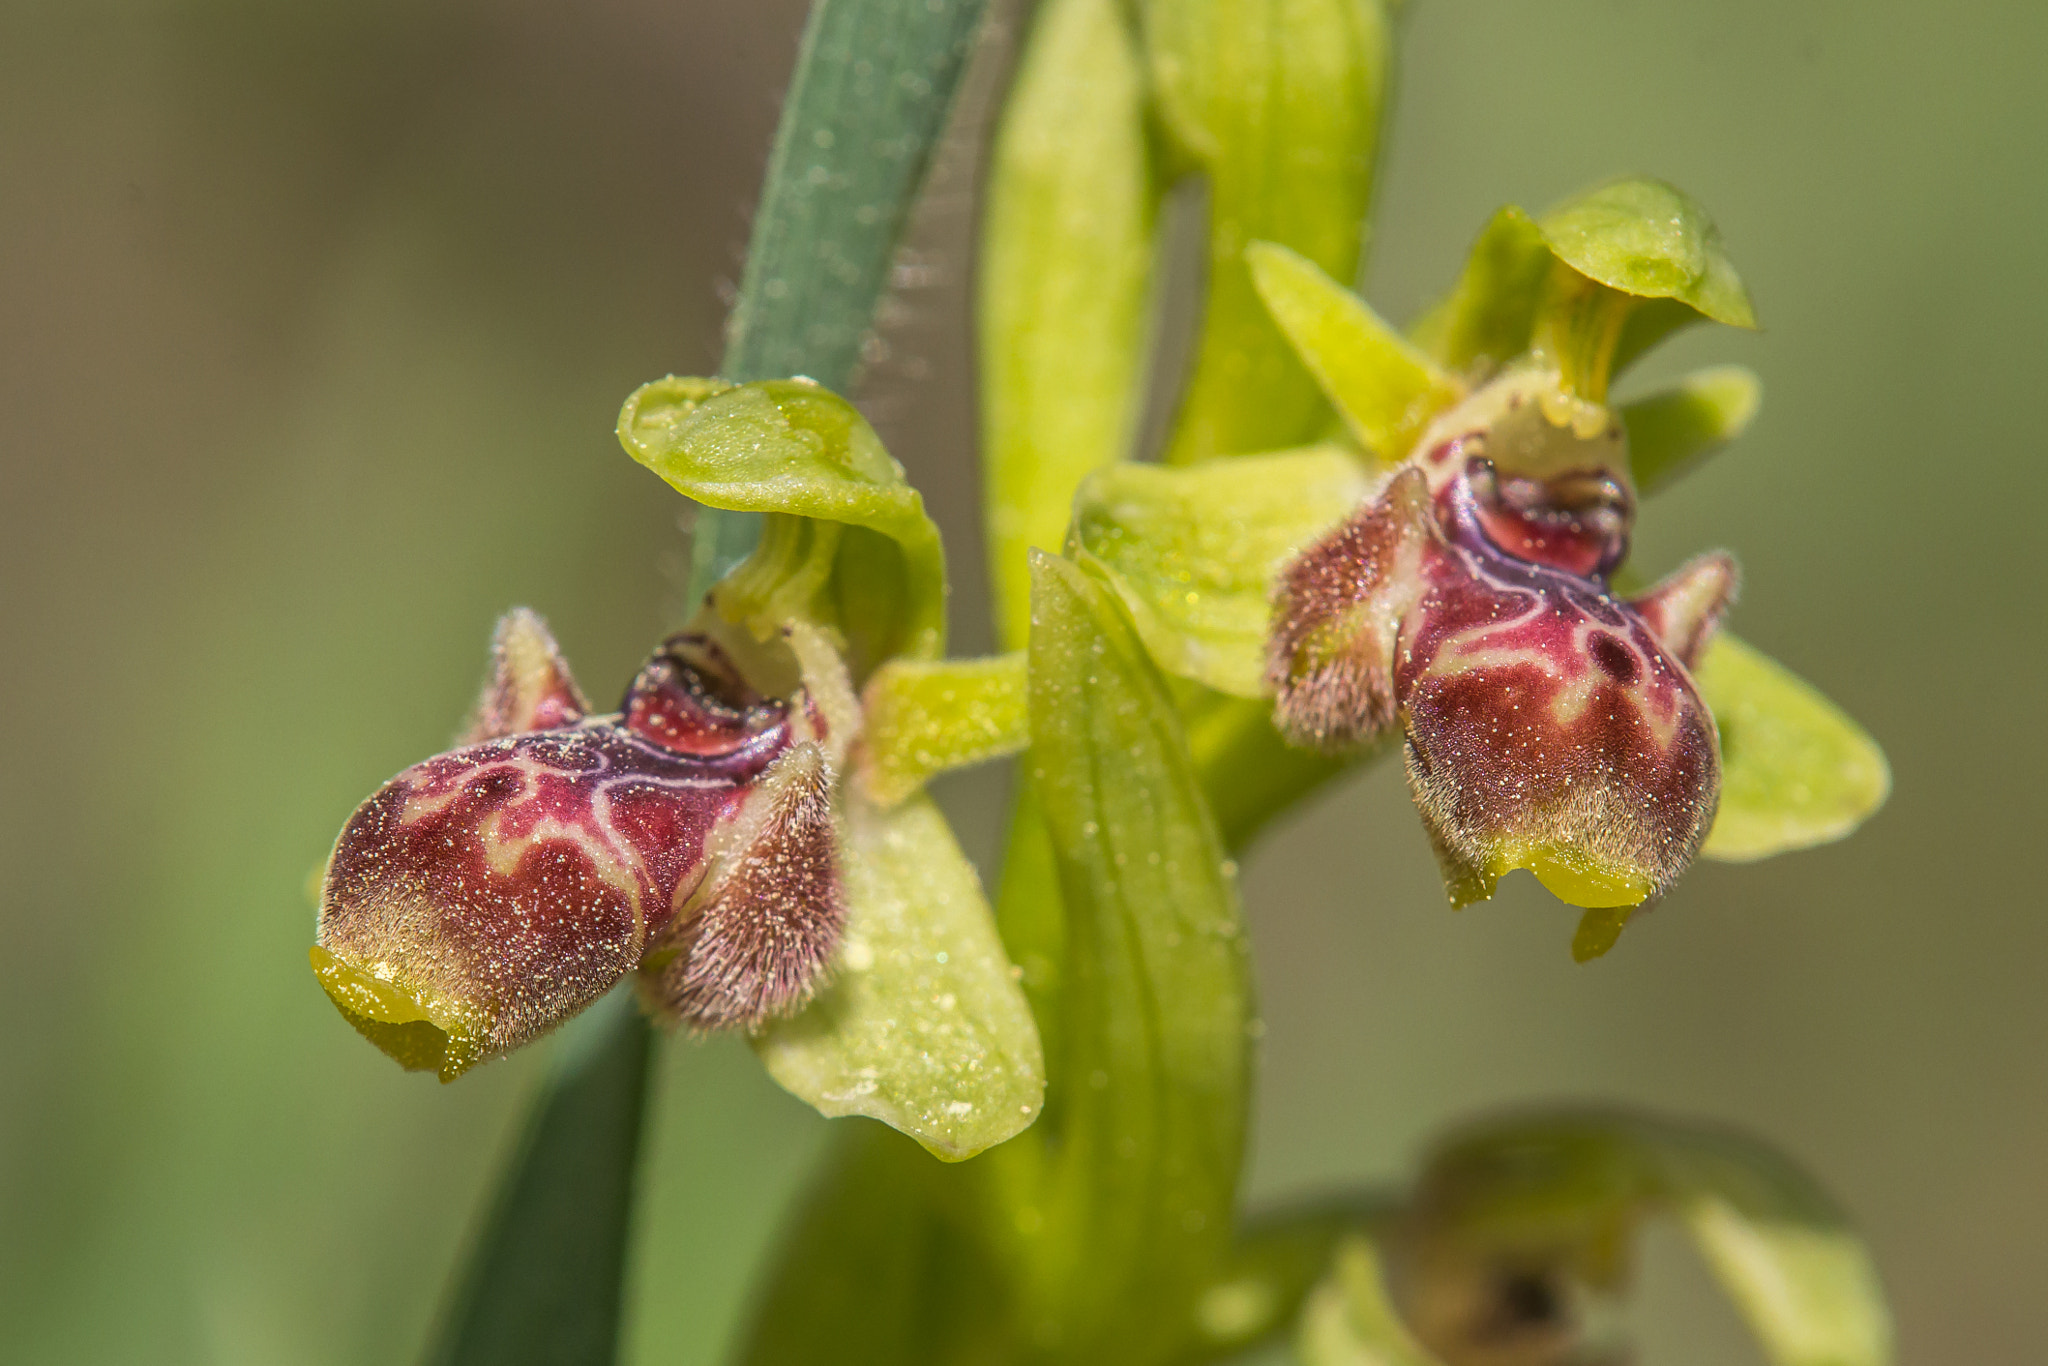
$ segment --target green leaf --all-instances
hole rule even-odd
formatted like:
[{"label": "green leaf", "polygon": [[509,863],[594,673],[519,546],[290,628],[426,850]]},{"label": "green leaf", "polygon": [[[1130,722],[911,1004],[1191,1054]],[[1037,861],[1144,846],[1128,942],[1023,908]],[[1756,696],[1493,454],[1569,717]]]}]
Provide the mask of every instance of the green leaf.
[{"label": "green leaf", "polygon": [[1186,1339],[1196,1298],[1210,1283],[1227,1247],[1245,1133],[1249,1068],[1250,980],[1234,874],[1200,793],[1170,694],[1111,591],[1066,560],[1035,556],[1030,691],[1033,745],[1028,762],[1054,850],[1066,919],[1056,1090],[1047,1107],[1058,1123],[1045,1208],[1028,1212],[1042,1229],[1026,1320],[1060,1324],[1062,1355],[1075,1362],[1156,1360]]},{"label": "green leaf", "polygon": [[1621,406],[1618,410],[1627,431],[1631,470],[1639,493],[1646,495],[1661,490],[1709,455],[1741,436],[1752,420],[1761,402],[1761,382],[1746,367],[1730,365],[1694,371],[1673,387]]},{"label": "green leaf", "polygon": [[[1777,1366],[1883,1366],[1891,1360],[1889,1319],[1873,1265],[1838,1210],[1815,1182],[1771,1148],[1725,1131],[1602,1112],[1563,1111],[1490,1123],[1457,1136],[1433,1157],[1411,1216],[1410,1231],[1425,1277],[1498,1279],[1498,1273],[1553,1274],[1610,1289],[1625,1283],[1628,1241],[1642,1218],[1661,1211],[1680,1218]],[[1454,1337],[1478,1328],[1487,1311],[1484,1302],[1468,1304],[1462,1321],[1436,1321],[1430,1330]],[[1425,1284],[1417,1289],[1418,1302],[1431,1298]]]},{"label": "green leaf", "polygon": [[756,1038],[756,1047],[775,1080],[828,1116],[869,1115],[905,1133],[943,1160],[961,1161],[1020,1132],[1036,1118],[1044,1095],[1044,1064],[1032,1016],[1005,955],[978,879],[935,805],[921,797],[886,812],[851,792],[843,803],[842,855],[848,918],[830,982],[800,1015],[770,1025]]},{"label": "green leaf", "polygon": [[1447,370],[1477,382],[1489,377],[1529,348],[1542,291],[1555,259],[1538,225],[1521,209],[1508,205],[1497,212],[1475,242],[1455,288],[1411,328],[1411,339]]},{"label": "green leaf", "polygon": [[849,388],[932,151],[942,131],[987,0],[819,0],[811,9],[770,158],[737,302],[729,319],[723,373],[736,381],[754,381],[806,374],[831,390]]},{"label": "green leaf", "polygon": [[962,1168],[935,1164],[916,1145],[878,1124],[857,1121],[843,1127],[820,1173],[777,1244],[777,1255],[756,1294],[753,1315],[736,1360],[747,1366],[908,1366],[1005,1361],[1013,1345],[1000,1271],[949,1198],[953,1177],[971,1178],[1004,1148]]},{"label": "green leaf", "polygon": [[1716,636],[1693,675],[1719,726],[1723,765],[1720,809],[1701,853],[1707,857],[1740,863],[1830,842],[1846,836],[1884,804],[1890,789],[1890,772],[1882,751],[1867,733],[1807,683],[1744,642],[1724,633]]},{"label": "green leaf", "polygon": [[628,452],[685,495],[712,508],[773,513],[756,556],[721,587],[721,603],[765,632],[794,617],[831,621],[847,635],[856,677],[895,654],[928,659],[943,654],[946,581],[941,539],[918,494],[858,411],[844,399],[806,380],[780,380],[733,386],[717,381],[671,377],[640,386],[622,408],[617,433]]},{"label": "green leaf", "polygon": [[1538,220],[1543,236],[1558,259],[1582,275],[1617,292],[1640,298],[1676,299],[1707,318],[1741,328],[1754,328],[1757,322],[1745,289],[1725,254],[1717,227],[1698,203],[1666,182],[1645,177],[1614,180],[1553,207]]},{"label": "green leaf", "polygon": [[1295,1351],[1303,1366],[1438,1366],[1438,1359],[1417,1343],[1396,1311],[1388,1295],[1380,1252],[1371,1237],[1356,1233],[1339,1243],[1327,1277],[1314,1288],[1303,1307],[1295,1339]]},{"label": "green leaf", "polygon": [[651,1051],[651,1029],[627,991],[620,991],[566,1027],[529,1123],[527,1137],[501,1185],[442,1330],[427,1359],[437,1366],[546,1366],[614,1361],[626,1261],[626,1240]]},{"label": "green leaf", "polygon": [[886,808],[913,794],[938,773],[1015,753],[1029,744],[1025,655],[1016,652],[987,658],[934,661],[893,660],[876,671],[863,691],[865,720],[856,776],[868,797]]},{"label": "green leaf", "polygon": [[1273,578],[1292,555],[1347,516],[1371,491],[1373,483],[1353,457],[1337,446],[1322,446],[1179,468],[1136,463],[1108,467],[1089,477],[1075,497],[1072,544],[1104,567],[1154,659],[1167,671],[1239,697],[1261,698]]},{"label": "green leaf", "polygon": [[1381,0],[1142,0],[1139,6],[1157,112],[1174,156],[1206,177],[1208,189],[1208,288],[1193,369],[1166,456],[1173,463],[1279,448],[1311,440],[1325,420],[1325,407],[1311,378],[1286,345],[1253,288],[1243,249],[1257,239],[1285,245],[1342,280],[1356,276],[1369,207],[1389,52],[1388,25]]},{"label": "green leaf", "polygon": [[1431,418],[1462,396],[1462,386],[1375,314],[1365,302],[1299,254],[1270,242],[1253,242],[1246,253],[1256,289],[1270,313],[1360,443],[1387,465],[1405,459]]},{"label": "green leaf", "polygon": [[984,494],[998,639],[1008,648],[1022,647],[1028,634],[1030,580],[1027,550],[1060,546],[1073,489],[1086,472],[1128,455],[1143,389],[1146,311],[1158,193],[1145,126],[1144,71],[1118,0],[1046,0],[1035,17],[992,149],[980,261],[978,307]]}]

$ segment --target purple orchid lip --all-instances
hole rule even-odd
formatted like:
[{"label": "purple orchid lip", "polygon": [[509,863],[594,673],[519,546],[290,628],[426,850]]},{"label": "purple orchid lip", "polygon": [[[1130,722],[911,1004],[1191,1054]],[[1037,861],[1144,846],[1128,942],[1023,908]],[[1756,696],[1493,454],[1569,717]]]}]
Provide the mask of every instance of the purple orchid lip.
[{"label": "purple orchid lip", "polygon": [[1705,557],[1635,603],[1614,596],[1605,579],[1627,553],[1634,495],[1607,465],[1553,461],[1542,476],[1497,470],[1477,437],[1433,445],[1428,462],[1403,467],[1371,503],[1287,566],[1278,587],[1267,677],[1276,695],[1276,722],[1295,743],[1342,750],[1401,728],[1411,787],[1457,906],[1488,897],[1502,873],[1527,867],[1560,898],[1607,916],[1593,934],[1582,927],[1583,957],[1604,950],[1630,908],[1660,895],[1697,852],[1719,800],[1719,754],[1714,722],[1686,670],[1734,591],[1733,564],[1724,556]]},{"label": "purple orchid lip", "polygon": [[589,718],[539,619],[514,613],[501,628],[492,677],[472,733],[488,737],[403,771],[358,808],[340,834],[326,874],[314,965],[322,984],[350,1022],[407,1067],[439,1071],[445,1079],[547,1031],[645,964],[665,1007],[696,1027],[754,1026],[804,999],[836,941],[841,915],[830,809],[831,762],[813,736],[807,702],[761,696],[715,643],[700,634],[671,637],[639,672],[619,716]]}]

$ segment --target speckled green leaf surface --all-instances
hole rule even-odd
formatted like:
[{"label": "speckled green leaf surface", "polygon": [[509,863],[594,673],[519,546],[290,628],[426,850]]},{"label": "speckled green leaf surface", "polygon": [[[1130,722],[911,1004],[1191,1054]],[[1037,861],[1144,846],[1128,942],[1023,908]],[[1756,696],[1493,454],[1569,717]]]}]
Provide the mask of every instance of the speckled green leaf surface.
[{"label": "speckled green leaf surface", "polygon": [[773,1078],[828,1116],[867,1115],[896,1127],[945,1160],[960,1161],[1016,1134],[1035,1119],[1044,1095],[1044,1064],[1031,1014],[1003,949],[978,879],[934,804],[921,796],[886,812],[854,794],[843,805],[847,922],[829,983],[800,1015],[767,1026],[755,1044]]},{"label": "speckled green leaf surface", "polygon": [[1688,374],[1674,386],[1621,406],[1618,410],[1627,431],[1631,471],[1639,493],[1646,495],[1663,489],[1708,456],[1743,434],[1761,404],[1761,381],[1746,367],[1730,365],[1708,368]]},{"label": "speckled green leaf surface", "polygon": [[1890,789],[1890,772],[1884,754],[1871,736],[1805,681],[1744,642],[1725,634],[1718,635],[1694,673],[1719,726],[1724,769],[1719,813],[1701,853],[1710,858],[1741,862],[1830,842],[1846,836],[1884,804]]},{"label": "speckled green leaf surface", "polygon": [[1429,356],[1383,320],[1361,299],[1302,256],[1274,243],[1254,242],[1246,251],[1255,286],[1269,312],[1362,446],[1389,465],[1405,459],[1429,419],[1462,396],[1463,386],[1436,366]]},{"label": "speckled green leaf surface", "polygon": [[1064,1333],[1061,1361],[1156,1361],[1188,1337],[1193,1305],[1227,1251],[1244,1139],[1249,1063],[1250,977],[1234,872],[1201,795],[1168,688],[1109,589],[1068,560],[1035,556],[1030,688],[1033,747],[1027,760],[1050,835],[1065,912],[1065,957],[1058,994],[1060,1051],[1054,1060],[1057,1149],[1043,1205],[1024,1215],[1044,1235],[1034,1243],[1036,1293]]},{"label": "speckled green leaf surface", "polygon": [[1162,669],[1238,697],[1260,698],[1272,581],[1286,560],[1353,510],[1370,492],[1374,482],[1354,456],[1337,446],[1321,446],[1179,468],[1134,463],[1107,468],[1088,478],[1075,498],[1072,544],[1105,568],[1153,657]]},{"label": "speckled green leaf surface", "polygon": [[1146,312],[1158,191],[1147,135],[1143,62],[1118,0],[1048,0],[1038,8],[992,151],[979,272],[978,324],[986,523],[998,638],[1006,648],[1022,647],[1028,634],[1029,548],[1059,548],[1073,488],[1088,470],[1127,456],[1142,388]]},{"label": "speckled green leaf surface", "polygon": [[[836,622],[853,641],[856,668],[899,654],[932,659],[943,653],[946,580],[941,539],[917,492],[852,403],[803,379],[741,384],[671,376],[639,387],[622,407],[618,437],[630,454],[679,491],[712,509],[774,513],[763,542],[789,546],[788,559],[816,561],[802,573],[777,572],[757,609],[770,621],[816,615]],[[820,525],[808,529],[789,525],[798,518]]]}]

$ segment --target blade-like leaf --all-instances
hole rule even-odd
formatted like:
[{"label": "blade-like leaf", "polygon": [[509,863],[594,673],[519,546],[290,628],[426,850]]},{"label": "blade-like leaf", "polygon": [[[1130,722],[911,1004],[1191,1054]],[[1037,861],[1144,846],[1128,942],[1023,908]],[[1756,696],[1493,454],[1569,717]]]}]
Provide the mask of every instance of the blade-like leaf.
[{"label": "blade-like leaf", "polygon": [[832,981],[799,1016],[769,1025],[755,1044],[776,1081],[827,1115],[868,1115],[908,1134],[945,1161],[963,1160],[1018,1133],[1036,1117],[1044,1095],[1044,1062],[1028,1005],[1011,971],[978,879],[936,807],[923,796],[884,812],[853,792],[845,800],[843,839],[847,919]]},{"label": "blade-like leaf", "polygon": [[566,1027],[526,1139],[497,1194],[495,1209],[483,1229],[439,1341],[426,1359],[438,1366],[543,1366],[609,1363],[615,1358],[629,1222],[651,1047],[651,1029],[627,991],[620,991]]},{"label": "blade-like leaf", "polygon": [[1271,701],[1209,692],[1202,696],[1192,684],[1183,685],[1181,703],[1189,744],[1201,783],[1227,848],[1241,852],[1271,821],[1353,766],[1372,762],[1386,752],[1386,748],[1337,756],[1285,743],[1273,725]]},{"label": "blade-like leaf", "polygon": [[938,773],[1012,754],[1028,744],[1025,655],[1017,652],[988,658],[935,661],[892,661],[877,670],[863,691],[865,722],[856,776],[869,799],[885,807],[907,798]]},{"label": "blade-like leaf", "polygon": [[1405,459],[1430,419],[1461,396],[1462,386],[1374,313],[1366,303],[1303,256],[1270,242],[1254,242],[1246,252],[1256,289],[1275,321],[1359,442],[1387,465]]},{"label": "blade-like leaf", "polygon": [[1008,648],[1022,647],[1028,634],[1029,548],[1057,549],[1065,530],[1071,493],[1083,474],[1127,455],[1142,391],[1145,313],[1158,194],[1146,133],[1143,65],[1118,0],[1046,0],[1035,17],[991,155],[980,265],[978,312],[985,504],[998,639]]},{"label": "blade-like leaf", "polygon": [[1627,431],[1631,471],[1639,493],[1645,495],[1661,490],[1711,454],[1739,437],[1747,428],[1761,403],[1761,384],[1755,375],[1743,366],[1709,367],[1686,376],[1674,387],[1621,406],[1619,412]]},{"label": "blade-like leaf", "polygon": [[1373,481],[1352,456],[1334,445],[1178,468],[1136,463],[1104,468],[1088,478],[1075,498],[1072,544],[1105,567],[1147,647],[1161,668],[1237,697],[1261,698],[1273,579],[1291,556],[1344,518],[1372,491]]},{"label": "blade-like leaf", "polygon": [[1245,1129],[1249,1058],[1250,981],[1234,875],[1201,796],[1168,690],[1111,591],[1066,560],[1035,556],[1030,691],[1033,744],[1028,761],[1051,838],[1066,914],[1055,1110],[1060,1124],[1032,1291],[1063,1331],[1062,1360],[1155,1360],[1187,1337],[1194,1303],[1227,1250]]},{"label": "blade-like leaf", "polygon": [[[765,548],[787,547],[770,573],[735,578],[724,585],[741,614],[760,617],[764,631],[798,615],[835,621],[848,635],[856,674],[896,654],[932,659],[943,653],[946,580],[941,539],[918,494],[853,404],[806,380],[781,380],[732,386],[720,381],[671,377],[644,385],[626,401],[618,422],[618,436],[629,453],[686,496],[715,509],[764,512],[846,528],[829,544],[791,525]],[[810,572],[794,573],[782,560],[799,560],[816,551],[830,557]]]},{"label": "blade-like leaf", "polygon": [[1742,641],[1723,633],[1715,638],[1694,674],[1719,726],[1723,763],[1720,810],[1701,853],[1725,861],[1744,862],[1834,841],[1847,835],[1884,804],[1890,789],[1889,765],[1875,741],[1809,684]]},{"label": "blade-like leaf", "polygon": [[1243,248],[1256,239],[1285,245],[1342,280],[1356,277],[1369,206],[1390,43],[1382,0],[1145,0],[1139,5],[1157,111],[1175,155],[1208,179],[1208,288],[1194,365],[1166,457],[1176,463],[1284,447],[1313,439],[1326,415],[1311,377],[1287,347],[1252,286]]}]

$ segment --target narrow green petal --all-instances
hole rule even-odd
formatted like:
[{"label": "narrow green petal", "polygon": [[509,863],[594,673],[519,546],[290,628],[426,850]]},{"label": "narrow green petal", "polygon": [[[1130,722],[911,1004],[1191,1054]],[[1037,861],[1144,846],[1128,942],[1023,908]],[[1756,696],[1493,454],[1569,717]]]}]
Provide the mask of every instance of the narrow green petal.
[{"label": "narrow green petal", "polygon": [[991,579],[996,600],[998,639],[1008,648],[1022,647],[1028,632],[1029,548],[1059,548],[1073,489],[1086,472],[1127,455],[1142,392],[1146,310],[1158,192],[1146,134],[1143,63],[1117,0],[1047,0],[1035,18],[992,150],[980,261],[978,317],[984,483]]},{"label": "narrow green petal", "polygon": [[1005,955],[977,876],[930,799],[918,797],[886,813],[852,792],[844,799],[842,848],[848,921],[830,982],[799,1016],[769,1025],[755,1040],[765,1065],[777,1082],[828,1116],[868,1115],[906,1133],[942,1159],[958,1162],[1013,1136],[1035,1120],[1044,1096],[1044,1064],[1032,1016]]},{"label": "narrow green petal", "polygon": [[1372,482],[1353,457],[1337,446],[1319,446],[1182,468],[1135,463],[1106,468],[1089,477],[1075,498],[1072,544],[1105,568],[1159,667],[1236,697],[1261,698],[1272,580],[1290,557],[1348,515],[1371,491]]},{"label": "narrow green petal", "polygon": [[1497,212],[1475,242],[1455,288],[1411,328],[1411,339],[1448,371],[1476,381],[1487,378],[1528,349],[1543,288],[1554,258],[1539,226],[1521,209],[1508,205]]},{"label": "narrow green petal", "polygon": [[1278,448],[1313,440],[1328,415],[1314,382],[1284,341],[1255,292],[1243,249],[1255,239],[1281,243],[1342,280],[1356,277],[1369,210],[1391,40],[1381,0],[1140,0],[1157,119],[1173,156],[1208,182],[1207,288],[1193,368],[1166,454],[1172,464]]},{"label": "narrow green petal", "polygon": [[1700,370],[1686,376],[1674,387],[1621,406],[1618,410],[1627,431],[1631,471],[1639,493],[1646,495],[1657,491],[1679,478],[1701,460],[1742,435],[1760,407],[1762,386],[1754,373],[1742,366],[1728,365]]},{"label": "narrow green petal", "polygon": [[1701,852],[1707,857],[1740,863],[1831,842],[1847,835],[1882,806],[1890,792],[1890,769],[1877,743],[1814,688],[1749,645],[1724,633],[1715,638],[1694,674],[1719,726],[1723,765],[1720,811]]},{"label": "narrow green petal", "polygon": [[1033,747],[1027,760],[1049,832],[1065,909],[1065,962],[1058,996],[1060,1051],[1053,1061],[1058,1131],[1037,1279],[1052,1321],[1064,1323],[1067,1360],[1157,1361],[1186,1339],[1195,1304],[1229,1247],[1248,1100],[1250,979],[1234,873],[1202,798],[1168,689],[1110,591],[1068,561],[1036,555],[1030,689]]},{"label": "narrow green petal", "polygon": [[1462,386],[1375,314],[1365,302],[1300,254],[1270,242],[1254,242],[1245,252],[1258,293],[1287,338],[1362,445],[1388,465],[1403,460],[1430,419],[1461,397]]},{"label": "narrow green petal", "polygon": [[913,794],[938,773],[1015,753],[1028,745],[1025,655],[1016,652],[988,658],[935,661],[895,660],[877,670],[863,691],[865,718],[857,774],[867,796],[881,806],[891,806]]},{"label": "narrow green petal", "polygon": [[741,613],[761,615],[760,629],[771,629],[792,614],[830,620],[845,632],[857,676],[894,654],[936,659],[944,649],[945,564],[939,533],[902,471],[851,403],[804,379],[745,384],[671,377],[643,385],[629,397],[620,414],[617,433],[627,452],[685,495],[713,509],[785,514],[830,529],[835,538],[814,533],[784,535],[784,542],[814,545],[827,557],[804,582],[813,600],[800,604],[766,598],[786,591],[787,583],[748,587],[764,600],[737,604]]}]

